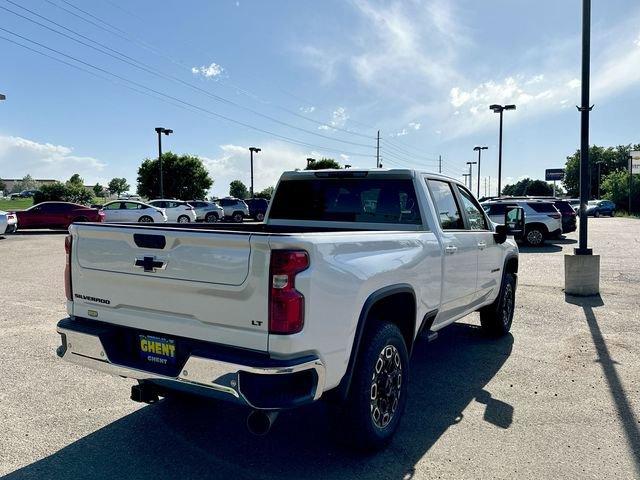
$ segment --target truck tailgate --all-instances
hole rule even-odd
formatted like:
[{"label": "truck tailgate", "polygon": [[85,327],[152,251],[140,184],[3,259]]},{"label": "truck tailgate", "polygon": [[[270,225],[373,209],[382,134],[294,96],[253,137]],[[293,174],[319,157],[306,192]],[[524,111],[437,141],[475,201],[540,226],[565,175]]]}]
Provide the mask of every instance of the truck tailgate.
[{"label": "truck tailgate", "polygon": [[162,228],[148,228],[86,224],[72,226],[72,276],[74,300],[71,314],[169,335],[184,336],[257,350],[267,350],[268,334],[268,246],[267,239],[252,247],[252,232],[216,232],[201,230]]}]

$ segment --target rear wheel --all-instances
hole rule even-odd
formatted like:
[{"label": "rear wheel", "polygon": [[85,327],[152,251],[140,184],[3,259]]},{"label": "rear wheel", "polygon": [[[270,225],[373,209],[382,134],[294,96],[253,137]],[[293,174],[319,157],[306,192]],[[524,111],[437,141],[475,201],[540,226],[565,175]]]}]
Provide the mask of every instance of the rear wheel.
[{"label": "rear wheel", "polygon": [[407,349],[403,336],[397,326],[388,322],[380,321],[372,324],[366,333],[356,363],[352,381],[345,404],[333,406],[335,424],[340,430],[344,429],[344,435],[340,438],[347,441],[350,447],[362,450],[376,450],[382,448],[390,441],[398,426],[406,404],[407,394],[407,383],[409,376],[409,361]]},{"label": "rear wheel", "polygon": [[511,327],[513,319],[515,304],[516,279],[514,273],[505,273],[499,294],[496,300],[490,305],[480,310],[480,317],[482,328],[488,333],[495,336],[501,336],[507,334]]},{"label": "rear wheel", "polygon": [[190,219],[188,216],[184,215],[180,215],[177,219],[177,222],[180,223],[190,223]]},{"label": "rear wheel", "polygon": [[264,219],[264,213],[260,212],[256,214],[255,218],[257,221],[262,222]]},{"label": "rear wheel", "polygon": [[232,216],[233,221],[237,223],[241,223],[242,222],[244,217],[242,213],[240,212],[234,212]]},{"label": "rear wheel", "polygon": [[610,216],[613,217],[615,216],[615,210],[613,210],[610,212]]},{"label": "rear wheel", "polygon": [[599,216],[600,218],[600,213],[597,209],[594,213],[594,217],[598,218]]},{"label": "rear wheel", "polygon": [[211,212],[209,213],[207,213],[205,217],[205,222],[208,223],[214,223],[218,221],[218,217],[217,213]]},{"label": "rear wheel", "polygon": [[526,242],[531,246],[539,246],[543,244],[545,239],[545,233],[541,227],[535,226],[527,228],[525,238]]},{"label": "rear wheel", "polygon": [[153,218],[147,215],[143,215],[145,216],[140,217],[138,221],[140,223],[153,223]]}]

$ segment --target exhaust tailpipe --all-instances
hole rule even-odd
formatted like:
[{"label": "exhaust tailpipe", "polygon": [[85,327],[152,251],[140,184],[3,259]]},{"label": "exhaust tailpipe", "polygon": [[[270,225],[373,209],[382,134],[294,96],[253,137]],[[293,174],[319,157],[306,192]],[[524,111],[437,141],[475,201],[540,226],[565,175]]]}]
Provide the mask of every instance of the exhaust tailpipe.
[{"label": "exhaust tailpipe", "polygon": [[260,410],[252,410],[249,414],[246,421],[248,430],[253,434],[259,436],[263,436],[267,434],[275,422],[280,412],[273,410],[268,411]]}]

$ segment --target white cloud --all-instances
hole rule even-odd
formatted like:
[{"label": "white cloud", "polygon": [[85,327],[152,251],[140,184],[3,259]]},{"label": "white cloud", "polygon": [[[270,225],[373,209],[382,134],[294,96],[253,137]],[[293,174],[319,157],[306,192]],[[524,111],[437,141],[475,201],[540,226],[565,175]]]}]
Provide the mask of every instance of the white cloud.
[{"label": "white cloud", "polygon": [[344,107],[338,107],[332,114],[332,118],[328,124],[322,125],[317,128],[323,130],[333,130],[337,127],[342,129],[345,125],[349,117]]},{"label": "white cloud", "polygon": [[192,67],[191,71],[195,75],[201,75],[206,78],[214,78],[220,75],[224,72],[224,68],[213,61],[209,66],[203,65],[199,67]]},{"label": "white cloud", "polygon": [[42,178],[62,180],[67,180],[73,173],[78,173],[84,178],[86,183],[103,182],[102,174],[106,164],[94,157],[73,155],[73,148],[49,143],[41,143],[20,137],[10,136],[0,136],[0,170],[5,178],[21,178],[28,173],[35,178]]},{"label": "white cloud", "polygon": [[567,82],[566,86],[567,86],[571,89],[575,89],[580,87],[581,86],[581,82],[579,79],[575,78]]},{"label": "white cloud", "polygon": [[640,36],[639,34],[637,38],[634,42],[635,45],[639,47],[640,47]]},{"label": "white cloud", "polygon": [[315,106],[304,106],[299,108],[300,111],[307,114],[312,113],[315,111]]},{"label": "white cloud", "polygon": [[[261,144],[262,151],[254,155],[254,188],[256,193],[269,186],[274,186],[282,173],[298,168],[303,169],[306,165],[306,158],[311,156],[317,158],[323,156],[317,152],[310,152],[302,147],[297,147],[277,142]],[[227,196],[229,192],[229,183],[234,180],[239,179],[249,188],[250,184],[250,165],[249,146],[243,146],[231,144],[220,145],[220,155],[214,158],[201,157],[215,182],[212,188],[212,194],[219,197]]]},{"label": "white cloud", "polygon": [[401,131],[394,133],[396,134],[391,134],[392,137],[397,137],[404,136],[408,134],[408,131],[404,127]]},{"label": "white cloud", "polygon": [[419,122],[409,122],[408,126],[417,131],[418,129],[419,131],[421,127],[421,123]]}]

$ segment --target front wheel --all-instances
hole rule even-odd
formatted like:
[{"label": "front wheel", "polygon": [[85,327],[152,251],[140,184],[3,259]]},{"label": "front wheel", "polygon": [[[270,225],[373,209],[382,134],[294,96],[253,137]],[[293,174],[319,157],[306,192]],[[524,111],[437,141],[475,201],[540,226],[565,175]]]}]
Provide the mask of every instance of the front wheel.
[{"label": "front wheel", "polygon": [[256,221],[262,222],[264,219],[264,213],[260,212],[258,213],[257,213],[255,217]]},{"label": "front wheel", "polygon": [[216,213],[210,212],[211,213],[207,213],[205,217],[205,222],[208,223],[214,223],[218,221],[218,216]]},{"label": "front wheel", "polygon": [[184,215],[180,215],[177,219],[177,222],[180,223],[190,223],[190,219],[188,216]]},{"label": "front wheel", "polygon": [[595,219],[596,218],[600,217],[600,215],[599,211],[596,210],[594,214]]},{"label": "front wheel", "polygon": [[491,335],[500,336],[507,334],[511,327],[513,319],[515,304],[516,279],[514,274],[507,272],[504,276],[498,297],[492,304],[485,307],[480,310],[480,318],[482,329]]},{"label": "front wheel", "polygon": [[232,217],[234,222],[239,223],[241,223],[243,220],[244,215],[240,212],[235,212]]},{"label": "front wheel", "polygon": [[153,223],[153,219],[149,216],[145,215],[141,217],[140,217],[138,221],[140,223]]},{"label": "front wheel", "polygon": [[352,381],[345,404],[334,406],[335,425],[340,429],[345,429],[343,439],[348,441],[349,446],[362,450],[378,450],[388,444],[397,429],[406,404],[409,373],[409,360],[407,348],[402,334],[396,325],[382,321],[376,321],[368,329],[363,340],[362,346],[358,354]]}]

